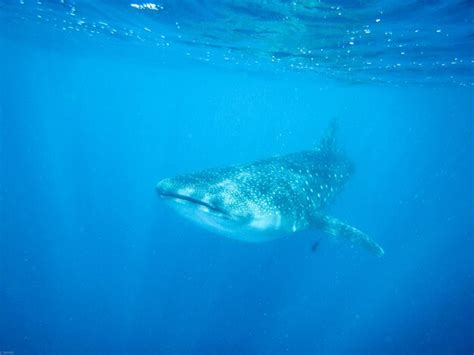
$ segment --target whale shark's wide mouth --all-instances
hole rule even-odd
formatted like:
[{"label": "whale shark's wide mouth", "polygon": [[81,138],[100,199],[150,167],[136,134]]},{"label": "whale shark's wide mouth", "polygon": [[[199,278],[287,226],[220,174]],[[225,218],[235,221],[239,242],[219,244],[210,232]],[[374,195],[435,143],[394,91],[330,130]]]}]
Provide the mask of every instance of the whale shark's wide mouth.
[{"label": "whale shark's wide mouth", "polygon": [[192,197],[173,192],[163,190],[158,187],[157,190],[159,196],[165,198],[171,198],[180,201],[184,201],[198,206],[202,206],[213,212],[218,213],[230,218],[232,216],[228,212],[221,208],[212,205],[208,203]]}]

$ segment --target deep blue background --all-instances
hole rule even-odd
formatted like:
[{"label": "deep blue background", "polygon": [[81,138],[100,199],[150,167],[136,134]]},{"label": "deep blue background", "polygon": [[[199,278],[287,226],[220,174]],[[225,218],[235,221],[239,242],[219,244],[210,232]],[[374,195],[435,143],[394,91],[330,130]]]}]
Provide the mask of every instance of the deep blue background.
[{"label": "deep blue background", "polygon": [[[245,353],[276,354],[280,353],[469,354],[474,350],[473,209],[473,88],[333,84],[304,74],[262,74],[220,69],[190,63],[164,66],[136,56],[106,55],[102,49],[64,50],[2,39],[0,68],[0,351],[41,354],[54,353]],[[210,167],[232,164],[315,147],[332,116],[340,119],[340,141],[356,164],[357,173],[329,212],[366,232],[383,246],[387,255],[379,259],[344,244],[337,243],[315,230],[266,244],[247,244],[215,236],[171,213],[157,198],[153,187],[160,178]],[[311,254],[311,244],[320,239],[320,250]]]}]

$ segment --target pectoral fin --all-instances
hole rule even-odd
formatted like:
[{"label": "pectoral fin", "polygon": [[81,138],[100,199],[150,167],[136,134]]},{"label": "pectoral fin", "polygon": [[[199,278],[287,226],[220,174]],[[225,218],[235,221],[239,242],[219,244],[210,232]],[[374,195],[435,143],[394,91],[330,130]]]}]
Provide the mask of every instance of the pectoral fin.
[{"label": "pectoral fin", "polygon": [[342,238],[347,240],[354,244],[358,245],[364,248],[374,254],[378,256],[382,256],[384,254],[384,250],[375,242],[372,240],[365,234],[356,228],[349,225],[335,218],[328,216],[318,216],[315,221],[316,227],[333,236],[338,238]]}]

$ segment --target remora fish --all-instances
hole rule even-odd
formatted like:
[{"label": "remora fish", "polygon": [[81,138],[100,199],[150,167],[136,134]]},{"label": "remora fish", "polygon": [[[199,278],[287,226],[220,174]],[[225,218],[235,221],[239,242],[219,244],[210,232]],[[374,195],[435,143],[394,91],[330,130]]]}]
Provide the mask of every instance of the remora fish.
[{"label": "remora fish", "polygon": [[324,209],[333,199],[353,173],[354,169],[352,162],[336,147],[335,134],[336,129],[334,121],[317,149],[262,160],[252,163],[208,170],[165,179],[157,184],[157,194],[172,205],[178,213],[210,230],[231,238],[249,242],[263,242],[307,229],[319,229],[336,238],[342,238],[360,246],[379,256],[384,254],[383,249],[360,230],[324,213]]}]

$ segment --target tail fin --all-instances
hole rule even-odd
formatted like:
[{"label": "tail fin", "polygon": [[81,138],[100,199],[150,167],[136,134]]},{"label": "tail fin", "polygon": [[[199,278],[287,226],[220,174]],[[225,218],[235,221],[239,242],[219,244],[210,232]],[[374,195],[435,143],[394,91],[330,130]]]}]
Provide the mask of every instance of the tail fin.
[{"label": "tail fin", "polygon": [[337,120],[333,118],[330,122],[328,127],[319,145],[319,150],[325,152],[334,152],[336,149],[336,136],[338,128]]}]

